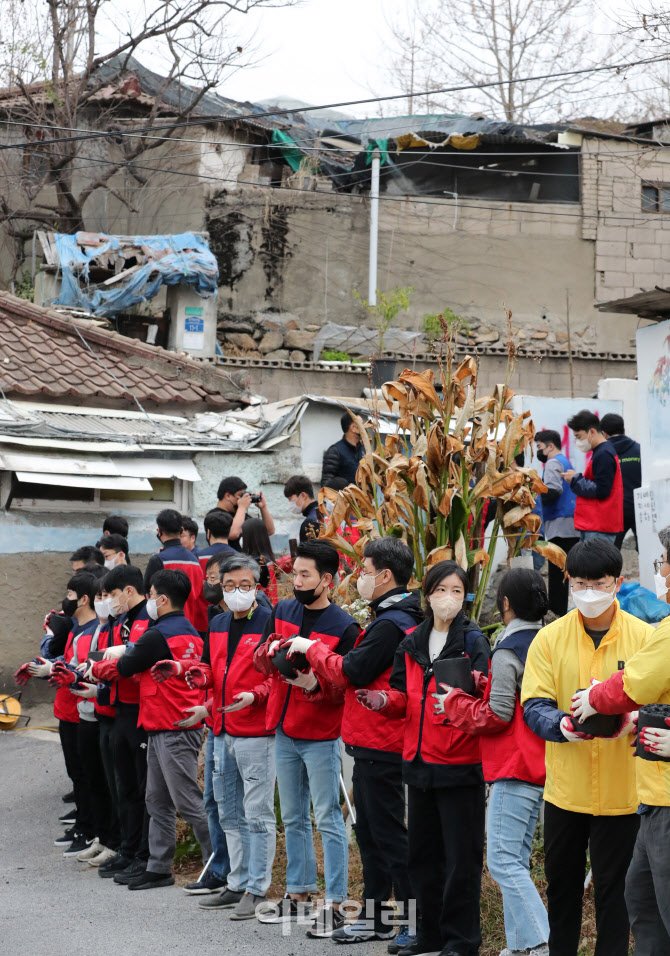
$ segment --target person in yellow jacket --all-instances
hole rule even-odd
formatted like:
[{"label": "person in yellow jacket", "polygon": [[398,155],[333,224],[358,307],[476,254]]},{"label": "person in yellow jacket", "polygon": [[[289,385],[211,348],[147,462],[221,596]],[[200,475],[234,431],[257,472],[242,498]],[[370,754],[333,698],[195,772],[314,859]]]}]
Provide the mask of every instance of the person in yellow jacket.
[{"label": "person in yellow jacket", "polygon": [[621,584],[622,556],[613,543],[601,537],[583,541],[571,550],[566,562],[575,609],[539,631],[529,648],[521,693],[525,722],[546,741],[545,825],[544,823],[550,956],[577,956],[581,935],[583,891],[588,847],[592,866],[598,935],[594,956],[628,956],[629,924],[624,897],[625,878],[638,830],[635,772],[630,741],[630,722],[612,739],[588,737],[570,717],[571,700],[577,689],[587,687],[592,680],[604,681],[627,664],[654,631],[650,626],[621,610],[615,596]]},{"label": "person in yellow jacket", "polygon": [[[625,897],[635,942],[635,956],[659,956],[670,952],[670,763],[636,759],[637,794],[639,801],[640,827],[626,881]],[[603,682],[574,695],[572,709],[575,716],[583,719],[595,713],[612,714],[630,711],[646,704],[670,704],[670,617],[664,620],[638,653],[626,662],[624,669]],[[658,533],[665,551],[657,565],[656,582],[657,595],[670,603],[670,563],[667,550],[670,543],[670,527]],[[639,736],[647,750],[657,757],[670,758],[670,729],[645,728]]]}]

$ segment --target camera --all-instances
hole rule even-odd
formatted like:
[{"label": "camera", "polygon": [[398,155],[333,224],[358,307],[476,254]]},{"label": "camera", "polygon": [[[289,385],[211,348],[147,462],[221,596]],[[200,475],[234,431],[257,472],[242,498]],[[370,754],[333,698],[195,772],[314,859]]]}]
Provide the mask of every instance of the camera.
[{"label": "camera", "polygon": [[250,493],[250,497],[253,504],[257,505],[261,505],[262,497],[260,493]]}]

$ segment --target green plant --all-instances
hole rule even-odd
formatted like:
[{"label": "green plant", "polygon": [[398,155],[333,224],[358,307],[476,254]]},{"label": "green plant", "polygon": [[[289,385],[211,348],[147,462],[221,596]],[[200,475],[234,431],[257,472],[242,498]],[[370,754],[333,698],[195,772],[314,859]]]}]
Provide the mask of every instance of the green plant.
[{"label": "green plant", "polygon": [[20,277],[14,281],[14,290],[13,294],[18,297],[32,302],[34,298],[34,284],[29,272],[23,272]]},{"label": "green plant", "polygon": [[348,353],[336,350],[324,350],[321,354],[321,359],[328,361],[350,361],[351,357]]},{"label": "green plant", "polygon": [[378,342],[377,355],[382,356],[384,349],[384,336],[400,311],[409,311],[411,294],[415,291],[413,287],[397,287],[388,293],[384,293],[377,290],[377,302],[374,306],[361,297],[357,290],[354,290],[354,297],[363,304],[375,321],[375,326],[378,333]]},{"label": "green plant", "polygon": [[423,319],[423,331],[430,341],[434,341],[442,337],[445,332],[454,333],[463,332],[467,334],[471,331],[470,325],[466,318],[453,312],[453,310],[447,307],[439,313],[425,313]]}]

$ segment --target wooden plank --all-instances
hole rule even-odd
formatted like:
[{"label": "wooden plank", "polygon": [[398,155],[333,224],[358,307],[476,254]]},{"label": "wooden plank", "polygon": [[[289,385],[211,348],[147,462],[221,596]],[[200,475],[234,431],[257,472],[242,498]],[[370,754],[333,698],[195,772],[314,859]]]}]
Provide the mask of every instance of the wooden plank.
[{"label": "wooden plank", "polygon": [[110,278],[105,280],[102,284],[106,286],[109,286],[126,278],[135,272],[143,266],[138,264],[115,275]]}]

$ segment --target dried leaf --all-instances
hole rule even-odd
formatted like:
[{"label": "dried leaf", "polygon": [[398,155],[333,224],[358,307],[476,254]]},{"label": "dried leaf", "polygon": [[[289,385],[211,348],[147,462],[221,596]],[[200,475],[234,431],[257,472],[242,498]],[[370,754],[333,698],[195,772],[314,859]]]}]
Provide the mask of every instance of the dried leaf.
[{"label": "dried leaf", "polygon": [[489,563],[490,559],[488,552],[484,549],[480,549],[476,551],[471,553],[469,557],[471,566],[478,563],[482,563],[482,567],[484,567]]},{"label": "dried leaf", "polygon": [[445,560],[453,560],[453,549],[448,546],[441,546],[432,550],[427,556],[425,562],[425,567],[427,568],[433,566],[433,565]]},{"label": "dried leaf", "polygon": [[453,373],[453,378],[458,381],[463,381],[469,377],[473,385],[476,384],[477,374],[478,369],[475,359],[471,356],[466,356]]},{"label": "dried leaf", "polygon": [[539,540],[534,545],[533,550],[540,554],[552,563],[561,569],[565,571],[567,557],[566,553],[558,546],[549,541]]},{"label": "dried leaf", "polygon": [[474,411],[475,391],[473,385],[468,385],[464,404],[452,432],[453,436],[460,437],[464,432],[464,430],[470,419]]},{"label": "dried leaf", "polygon": [[520,506],[515,506],[504,514],[503,523],[506,528],[520,524],[525,515],[529,514],[532,509],[528,507]]},{"label": "dried leaf", "polygon": [[405,369],[399,377],[399,382],[407,385],[413,389],[418,395],[422,396],[429,405],[436,411],[441,410],[441,401],[437,393],[433,384],[433,373],[430,369],[421,373]]},{"label": "dried leaf", "polygon": [[429,512],[430,508],[430,494],[427,479],[426,466],[421,459],[421,467],[417,468],[415,472],[415,487],[412,496],[415,501],[424,511]]},{"label": "dried leaf", "polygon": [[455,488],[449,488],[445,491],[437,510],[446,517],[449,515],[451,508],[451,501],[455,492]]},{"label": "dried leaf", "polygon": [[421,457],[425,456],[427,450],[428,444],[427,435],[421,435],[415,444],[412,450],[412,455],[417,457]]},{"label": "dried leaf", "polygon": [[455,559],[464,570],[468,569],[467,547],[463,533],[461,533],[456,543],[455,552]]}]

